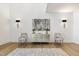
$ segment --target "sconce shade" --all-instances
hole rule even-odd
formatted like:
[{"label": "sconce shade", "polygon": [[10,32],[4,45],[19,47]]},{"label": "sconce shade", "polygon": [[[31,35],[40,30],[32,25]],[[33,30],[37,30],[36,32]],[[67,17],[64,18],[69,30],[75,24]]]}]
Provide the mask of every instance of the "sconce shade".
[{"label": "sconce shade", "polygon": [[16,20],[16,22],[20,22],[20,20]]},{"label": "sconce shade", "polygon": [[62,22],[67,22],[67,20],[62,20]]}]

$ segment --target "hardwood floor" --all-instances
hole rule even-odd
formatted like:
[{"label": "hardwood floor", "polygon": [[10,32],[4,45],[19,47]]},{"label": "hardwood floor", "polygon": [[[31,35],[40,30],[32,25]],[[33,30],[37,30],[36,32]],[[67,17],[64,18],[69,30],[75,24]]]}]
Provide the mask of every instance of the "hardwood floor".
[{"label": "hardwood floor", "polygon": [[9,53],[15,49],[19,47],[20,48],[60,48],[64,50],[68,55],[73,56],[79,56],[79,45],[72,43],[64,43],[63,45],[51,43],[47,44],[33,44],[29,43],[24,46],[25,45],[19,46],[18,47],[18,43],[6,43],[8,44],[1,45],[0,48],[0,56],[5,56]]}]

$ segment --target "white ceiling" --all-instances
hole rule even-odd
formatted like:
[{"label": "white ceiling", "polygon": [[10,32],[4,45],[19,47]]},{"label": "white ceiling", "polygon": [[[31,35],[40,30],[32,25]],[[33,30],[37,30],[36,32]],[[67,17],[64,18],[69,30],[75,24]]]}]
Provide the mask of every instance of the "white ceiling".
[{"label": "white ceiling", "polygon": [[79,3],[48,3],[47,6],[47,12],[73,12],[79,10]]}]

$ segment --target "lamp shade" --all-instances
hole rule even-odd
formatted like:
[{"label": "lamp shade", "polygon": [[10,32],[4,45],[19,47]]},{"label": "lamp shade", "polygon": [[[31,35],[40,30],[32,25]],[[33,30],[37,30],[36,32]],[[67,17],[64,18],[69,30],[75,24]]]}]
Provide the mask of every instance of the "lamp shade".
[{"label": "lamp shade", "polygon": [[62,22],[67,22],[67,20],[62,20]]},{"label": "lamp shade", "polygon": [[16,20],[16,22],[20,22],[20,20]]}]

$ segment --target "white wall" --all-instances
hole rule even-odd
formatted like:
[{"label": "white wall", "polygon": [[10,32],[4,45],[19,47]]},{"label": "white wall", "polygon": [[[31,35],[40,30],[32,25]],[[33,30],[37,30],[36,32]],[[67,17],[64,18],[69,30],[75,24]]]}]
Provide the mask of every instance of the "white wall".
[{"label": "white wall", "polygon": [[[73,33],[73,29],[72,31],[73,27],[73,17],[72,19],[73,13],[52,13],[50,14],[51,24],[51,31],[53,34],[51,35],[51,39],[49,40],[53,40],[54,39],[54,33],[56,32],[60,32],[64,34],[64,42],[68,43],[71,42],[72,42],[73,37],[72,39]],[[67,28],[63,29],[61,22],[62,19],[67,19],[66,27]]]},{"label": "white wall", "polygon": [[0,45],[8,42],[9,38],[9,21],[8,23],[9,19],[9,4],[0,4]]},{"label": "white wall", "polygon": [[46,8],[46,4],[30,4],[26,3],[28,4],[11,4],[10,11],[11,22],[10,27],[10,31],[11,35],[10,38],[11,36],[11,41],[17,41],[17,36],[18,38],[17,31],[17,30],[15,26],[15,21],[17,17],[22,17],[21,24],[22,22],[23,28],[21,28],[21,32],[25,32],[28,33],[29,39],[28,40],[29,42],[32,41],[32,35],[31,37],[32,33],[32,19],[37,18],[50,18],[46,16],[45,13]]},{"label": "white wall", "polygon": [[47,13],[46,10],[47,4],[40,3],[38,4],[29,3],[31,4],[28,3],[26,4],[22,3],[24,4],[0,4],[0,20],[1,18],[0,23],[0,44],[2,44],[6,42],[17,42],[18,40],[18,32],[16,26],[16,21],[15,23],[16,18],[21,17],[22,18],[21,21],[20,28],[20,32],[24,32],[28,33],[29,38],[28,41],[28,42],[32,42],[33,40],[31,34],[32,36],[32,19],[37,18],[45,19],[44,18],[50,19],[51,32],[49,33],[51,33],[50,42],[53,42],[54,40],[54,33],[57,32],[62,32],[61,25],[61,19],[63,18],[67,18],[68,22],[67,20],[67,28],[65,30],[65,40],[63,41],[67,42],[71,42],[72,40],[72,38],[73,34],[72,36],[73,31],[72,28],[73,22],[72,13]]},{"label": "white wall", "polygon": [[11,5],[10,10],[10,15],[11,19],[10,17],[11,21],[10,28],[10,32],[11,36],[9,37],[11,37],[11,41],[17,41],[18,33],[17,35],[17,30],[15,24],[15,19],[18,17],[22,17],[21,24],[22,27],[23,25],[23,28],[21,28],[21,32],[27,32],[29,36],[28,42],[31,42],[33,40],[31,36],[32,34],[32,19],[37,18],[42,18],[40,19],[46,18],[50,19],[51,23],[51,35],[50,42],[53,42],[54,38],[54,32],[61,32],[61,19],[63,18],[67,18],[68,22],[67,20],[67,25],[68,27],[65,31],[65,42],[71,42],[72,40],[72,24],[73,26],[72,22],[73,24],[72,13],[51,13],[51,14],[46,12],[46,10],[47,4],[43,4],[41,3],[39,4],[11,4],[10,7]]},{"label": "white wall", "polygon": [[79,11],[75,11],[77,12],[74,12],[73,17],[74,20],[73,23],[74,21],[73,26],[74,24],[73,29],[74,29],[73,32],[73,42],[77,43],[78,45],[79,43]]}]

